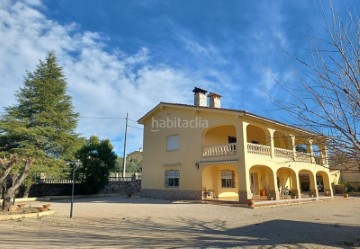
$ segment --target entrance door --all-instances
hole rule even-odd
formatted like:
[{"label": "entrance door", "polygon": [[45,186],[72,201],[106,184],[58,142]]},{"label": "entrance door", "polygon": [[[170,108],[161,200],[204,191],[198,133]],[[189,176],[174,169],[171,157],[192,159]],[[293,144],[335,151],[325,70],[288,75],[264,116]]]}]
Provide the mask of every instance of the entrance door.
[{"label": "entrance door", "polygon": [[252,194],[256,195],[259,194],[258,185],[258,174],[256,173],[250,173],[250,185],[251,183],[250,187]]}]

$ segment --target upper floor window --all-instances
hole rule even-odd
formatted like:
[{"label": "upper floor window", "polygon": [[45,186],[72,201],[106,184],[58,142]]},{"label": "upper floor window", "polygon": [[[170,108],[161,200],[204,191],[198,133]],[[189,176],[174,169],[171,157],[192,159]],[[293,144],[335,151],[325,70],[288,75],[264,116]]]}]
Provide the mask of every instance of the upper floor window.
[{"label": "upper floor window", "polygon": [[237,142],[237,138],[234,136],[228,136],[228,143],[236,143]]},{"label": "upper floor window", "polygon": [[167,151],[170,151],[179,150],[179,135],[169,135],[171,136],[167,136]]},{"label": "upper floor window", "polygon": [[222,170],[221,173],[221,184],[223,188],[233,188],[235,187],[234,176],[234,171],[228,170]]}]

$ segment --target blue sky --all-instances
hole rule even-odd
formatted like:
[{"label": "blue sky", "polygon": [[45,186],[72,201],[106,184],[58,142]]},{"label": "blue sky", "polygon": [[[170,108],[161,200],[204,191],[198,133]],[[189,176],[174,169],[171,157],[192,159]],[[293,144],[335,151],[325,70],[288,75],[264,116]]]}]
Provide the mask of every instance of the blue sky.
[{"label": "blue sky", "polygon": [[[110,138],[119,154],[121,154],[124,132],[124,118],[128,111],[130,119],[128,152],[142,147],[142,129],[135,121],[161,101],[193,104],[192,88],[196,86],[222,94],[222,107],[245,110],[271,118],[284,121],[288,118],[283,112],[278,111],[267,95],[284,98],[275,83],[275,79],[286,85],[296,84],[289,66],[296,66],[293,57],[307,58],[312,36],[322,37],[324,21],[320,3],[324,6],[325,18],[329,18],[329,1],[266,1],[174,0],[170,1],[150,0],[143,1],[111,0],[36,0],[22,1],[0,0],[0,108],[16,103],[14,93],[22,84],[26,70],[33,71],[39,59],[43,59],[49,50],[55,50],[68,82],[68,93],[72,96],[75,109],[81,115],[78,132],[85,136],[96,135],[102,138]],[[350,9],[357,21],[360,10],[360,1],[334,1],[335,12],[344,17]],[[287,57],[284,52],[293,56]]]}]

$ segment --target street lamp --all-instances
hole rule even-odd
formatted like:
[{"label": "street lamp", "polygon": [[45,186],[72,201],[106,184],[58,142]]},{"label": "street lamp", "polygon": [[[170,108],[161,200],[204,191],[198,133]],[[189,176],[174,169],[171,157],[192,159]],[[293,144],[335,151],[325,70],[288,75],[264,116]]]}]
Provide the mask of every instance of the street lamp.
[{"label": "street lamp", "polygon": [[73,206],[74,192],[75,175],[75,171],[79,168],[80,164],[80,160],[78,158],[73,166],[72,179],[72,188],[71,203],[70,214],[70,218],[72,218],[73,214]]}]

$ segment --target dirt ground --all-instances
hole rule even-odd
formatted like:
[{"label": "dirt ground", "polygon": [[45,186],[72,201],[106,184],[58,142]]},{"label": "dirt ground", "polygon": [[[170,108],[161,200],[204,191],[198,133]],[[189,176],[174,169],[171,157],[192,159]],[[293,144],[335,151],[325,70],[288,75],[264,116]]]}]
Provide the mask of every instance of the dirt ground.
[{"label": "dirt ground", "polygon": [[[254,209],[208,204],[200,204],[149,199],[136,197],[131,198],[121,197],[107,197],[75,200],[73,218],[69,218],[70,205],[68,200],[51,201],[52,207],[57,213],[53,216],[37,219],[29,219],[5,221],[0,222],[0,248],[185,248],[306,248],[360,248],[360,197],[354,197],[346,199],[337,197],[332,200],[315,202],[301,205]],[[29,203],[35,206],[43,203]]]}]

